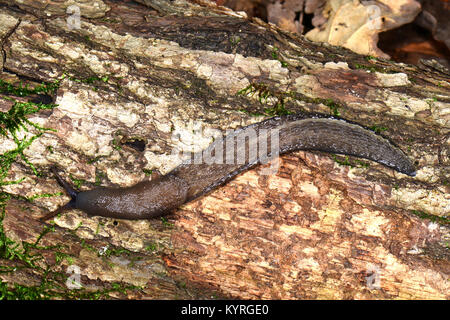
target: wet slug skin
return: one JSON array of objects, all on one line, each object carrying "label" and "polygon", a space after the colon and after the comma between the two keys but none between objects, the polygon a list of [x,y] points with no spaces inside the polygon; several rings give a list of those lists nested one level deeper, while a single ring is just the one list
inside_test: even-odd
[{"label": "wet slug skin", "polygon": [[374,161],[410,176],[415,176],[415,168],[405,154],[383,137],[354,123],[339,119],[317,115],[296,114],[276,117],[239,129],[215,141],[207,148],[193,157],[200,156],[205,161],[197,162],[188,159],[167,174],[154,180],[141,182],[133,186],[124,188],[101,188],[80,192],[74,190],[54,172],[59,182],[73,199],[61,208],[45,216],[40,220],[46,220],[65,210],[73,208],[80,209],[89,215],[125,219],[147,219],[164,215],[184,203],[199,197],[218,187],[249,168],[277,157],[280,154],[296,150],[313,150],[354,156]]}]

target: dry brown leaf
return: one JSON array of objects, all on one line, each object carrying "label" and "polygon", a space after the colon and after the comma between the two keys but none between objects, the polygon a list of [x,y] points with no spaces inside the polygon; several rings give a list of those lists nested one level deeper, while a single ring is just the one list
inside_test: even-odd
[{"label": "dry brown leaf", "polygon": [[282,1],[278,0],[273,3],[267,4],[268,21],[277,25],[283,29],[291,32],[302,33],[303,27],[301,19],[303,15],[304,0],[288,0]]},{"label": "dry brown leaf", "polygon": [[450,21],[449,17],[450,7],[450,2],[445,0],[439,1],[423,1],[423,10],[418,17],[417,21],[419,25],[431,31],[434,39],[438,41],[444,42],[446,46],[450,49]]},{"label": "dry brown leaf", "polygon": [[328,18],[328,22],[321,28],[316,28],[307,33],[306,36],[309,40],[323,42],[327,42],[333,45],[342,46],[361,54],[384,58],[390,57],[377,47],[378,37],[379,33],[389,30],[413,21],[421,9],[421,4],[414,0],[390,0],[368,1],[344,0],[329,0],[323,10],[322,15]]}]

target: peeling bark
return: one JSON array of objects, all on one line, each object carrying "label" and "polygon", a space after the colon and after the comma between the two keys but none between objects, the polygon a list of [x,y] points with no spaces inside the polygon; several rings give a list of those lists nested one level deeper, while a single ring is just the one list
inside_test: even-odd
[{"label": "peeling bark", "polygon": [[[183,206],[164,220],[126,221],[87,216],[79,211],[73,210],[55,219],[55,230],[46,234],[38,241],[42,246],[63,245],[57,249],[72,257],[55,264],[54,249],[37,249],[55,271],[65,272],[71,263],[80,267],[81,282],[90,290],[106,287],[114,281],[143,287],[139,290],[127,290],[128,298],[200,298],[223,297],[258,299],[448,299],[449,252],[448,248],[450,103],[448,75],[430,68],[423,68],[360,56],[345,49],[313,43],[255,19],[248,21],[232,11],[201,1],[190,2],[138,1],[92,1],[81,6],[81,29],[70,29],[67,23],[66,4],[61,2],[0,1],[0,36],[3,55],[1,80],[36,83],[64,78],[52,99],[59,107],[36,114],[28,119],[57,132],[46,132],[25,150],[26,158],[44,175],[36,177],[27,163],[19,159],[12,166],[7,180],[25,179],[22,183],[4,186],[4,190],[15,195],[28,196],[62,191],[47,168],[57,165],[65,176],[85,180],[82,190],[103,186],[128,186],[148,178],[145,173],[164,174],[174,168],[177,160],[170,152],[195,139],[200,149],[210,144],[211,137],[198,135],[201,129],[234,129],[270,117],[263,112],[281,100],[289,112],[339,112],[341,117],[381,131],[415,161],[419,173],[413,179],[374,163],[362,164],[351,157],[354,167],[338,164],[332,155],[308,152],[296,152],[282,157],[280,171],[271,177],[260,174],[261,167],[248,171],[210,194]],[[45,226],[36,219],[68,201],[68,196],[41,197],[31,202],[10,200],[3,223],[7,236],[17,241],[35,242]],[[43,275],[34,269],[0,274],[0,278],[11,283],[37,284]],[[266,104],[260,104],[257,94],[247,96],[235,94],[253,83],[265,86],[273,95]],[[2,154],[11,147],[11,139],[1,138],[0,145]],[[11,102],[1,99],[0,110],[8,111]],[[105,249],[115,248],[114,254],[102,255]],[[415,216],[417,212],[426,213],[428,220]],[[1,265],[15,264],[2,258]]]}]

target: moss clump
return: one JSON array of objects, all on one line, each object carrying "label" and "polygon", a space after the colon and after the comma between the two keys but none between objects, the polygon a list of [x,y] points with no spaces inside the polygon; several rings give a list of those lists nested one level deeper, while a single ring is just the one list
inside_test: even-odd
[{"label": "moss clump", "polygon": [[[38,113],[42,110],[55,108],[56,104],[47,104],[31,102],[21,102],[14,99],[14,97],[23,97],[33,94],[53,94],[59,85],[59,80],[49,83],[44,83],[33,88],[23,84],[15,85],[0,79],[0,99],[11,101],[12,105],[8,111],[0,113],[0,138],[13,140],[15,146],[0,155],[0,273],[16,272],[18,270],[29,273],[38,273],[41,278],[41,284],[30,286],[14,283],[7,283],[0,280],[0,299],[14,299],[29,300],[58,298],[73,299],[95,299],[108,298],[110,292],[123,292],[129,289],[136,289],[136,287],[115,283],[111,284],[107,289],[91,291],[84,288],[71,290],[64,284],[68,278],[66,274],[56,271],[58,265],[64,260],[72,263],[74,258],[61,250],[65,247],[61,245],[51,246],[43,246],[39,244],[43,237],[50,232],[55,232],[53,227],[44,226],[42,231],[34,242],[15,241],[7,236],[4,229],[3,222],[6,212],[6,205],[11,198],[17,198],[32,201],[37,198],[53,196],[55,194],[40,194],[28,198],[11,194],[5,191],[4,186],[21,183],[23,179],[12,181],[7,180],[8,174],[12,164],[16,161],[20,160],[32,170],[35,175],[40,175],[33,164],[29,161],[24,152],[32,143],[46,132],[55,130],[49,128],[45,128],[29,120],[28,116]],[[54,254],[55,265],[47,265],[43,255],[46,250],[47,254]],[[5,260],[10,262],[6,265],[1,264]],[[108,79],[100,79],[104,81]]]},{"label": "moss clump", "polygon": [[339,158],[335,155],[333,155],[333,157],[334,161],[340,165],[352,167],[351,168],[357,167],[360,168],[367,168],[371,165],[370,164],[364,161],[358,159],[354,159],[354,162],[350,161],[349,156],[345,155],[343,159]]},{"label": "moss clump", "polygon": [[252,96],[250,97],[256,96],[261,104],[268,104],[272,102],[273,106],[264,109],[264,113],[252,113],[245,109],[240,109],[240,111],[248,113],[255,116],[268,115],[272,116],[277,115],[277,116],[291,114],[292,112],[286,109],[286,103],[289,99],[307,102],[308,103],[323,104],[329,107],[331,115],[338,117],[341,116],[340,110],[344,107],[332,99],[316,98],[312,98],[290,91],[279,91],[271,89],[266,84],[260,83],[251,83],[251,84],[237,92],[237,95]]},{"label": "moss clump", "polygon": [[276,47],[274,47],[271,53],[273,59],[278,60],[280,62],[282,67],[286,68],[288,67],[288,63],[282,59],[280,57],[279,53],[279,49]]},{"label": "moss clump", "polygon": [[273,102],[272,106],[264,108],[264,113],[251,113],[244,109],[239,110],[256,116],[265,115],[273,116],[277,116],[290,114],[293,113],[286,109],[285,103],[287,99],[293,97],[292,93],[288,92],[283,92],[270,89],[266,84],[260,83],[253,83],[246,87],[242,89],[237,92],[238,95],[251,96],[251,97],[256,96],[260,103],[267,105]]},{"label": "moss clump", "polygon": [[378,134],[382,132],[387,130],[387,128],[383,126],[375,125],[372,126],[368,128]]},{"label": "moss clump", "polygon": [[416,210],[412,210],[411,213],[422,219],[427,219],[442,225],[450,225],[450,219],[447,217],[442,216],[438,216],[424,212],[425,211]]},{"label": "moss clump", "polygon": [[321,99],[321,101],[319,101],[330,108],[330,113],[335,116],[340,116],[340,113],[339,108],[341,108],[341,106],[337,103],[335,102],[331,99]]},{"label": "moss clump", "polygon": [[30,88],[28,85],[24,85],[21,83],[18,85],[14,85],[1,79],[0,80],[0,93],[20,97],[28,96],[32,94],[53,94],[60,85],[60,80],[56,80],[56,81],[35,86],[34,88]]}]

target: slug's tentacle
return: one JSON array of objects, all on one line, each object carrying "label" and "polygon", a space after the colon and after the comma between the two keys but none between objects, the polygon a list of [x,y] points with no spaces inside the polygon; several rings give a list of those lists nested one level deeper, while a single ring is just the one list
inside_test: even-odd
[{"label": "slug's tentacle", "polygon": [[[405,154],[381,136],[356,124],[339,119],[317,115],[296,114],[272,118],[240,129],[221,138],[216,138],[208,148],[194,155],[167,174],[151,181],[142,182],[128,188],[100,188],[78,193],[55,173],[58,181],[67,191],[73,199],[61,209],[78,208],[91,215],[128,219],[147,219],[162,215],[193,199],[205,194],[256,164],[263,163],[275,158],[280,154],[296,150],[314,150],[355,156],[375,161],[393,169],[411,176],[415,176],[415,168]],[[51,213],[45,217],[52,217]],[[193,162],[192,158],[198,160]]]},{"label": "slug's tentacle", "polygon": [[64,180],[57,172],[55,167],[51,167],[50,169],[53,173],[54,174],[57,181],[60,185],[62,187],[63,187],[68,194],[72,199],[74,202],[79,192],[73,189],[71,185]]},{"label": "slug's tentacle", "polygon": [[71,198],[71,199],[68,203],[54,211],[50,212],[44,216],[39,219],[42,221],[46,221],[54,217],[58,214],[63,212],[69,210],[76,208],[76,199],[79,192],[76,191],[57,173],[56,168],[52,167],[50,169],[53,173],[54,174],[57,181],[65,190]]}]

